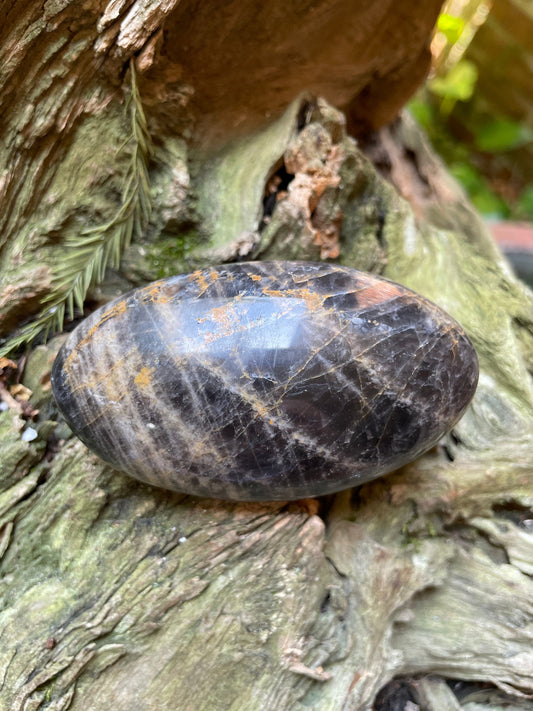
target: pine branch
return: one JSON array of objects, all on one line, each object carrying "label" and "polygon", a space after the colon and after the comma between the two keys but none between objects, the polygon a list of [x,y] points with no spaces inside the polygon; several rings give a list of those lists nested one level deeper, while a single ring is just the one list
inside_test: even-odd
[{"label": "pine branch", "polygon": [[112,219],[103,225],[87,229],[75,236],[67,236],[63,244],[67,251],[53,271],[51,292],[43,301],[43,309],[36,319],[23,328],[12,338],[0,347],[0,356],[4,356],[25,345],[29,345],[40,335],[46,340],[50,332],[62,331],[65,315],[73,319],[75,306],[82,311],[89,286],[102,282],[108,266],[118,268],[122,255],[133,239],[141,236],[149,221],[151,213],[151,200],[148,167],[152,153],[152,145],[138,87],[133,58],[130,63],[131,79],[131,91],[127,104],[131,119],[130,136],[124,145],[131,144],[131,155],[122,196],[121,205]]}]

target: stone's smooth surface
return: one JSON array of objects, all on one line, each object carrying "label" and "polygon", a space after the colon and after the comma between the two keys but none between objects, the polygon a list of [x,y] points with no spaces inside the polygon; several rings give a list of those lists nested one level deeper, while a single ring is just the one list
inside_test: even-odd
[{"label": "stone's smooth surface", "polygon": [[371,480],[410,461],[434,445],[460,417],[474,394],[479,373],[475,351],[459,325],[438,307],[400,285],[352,269],[325,263],[256,262],[225,265],[156,282],[130,293],[93,313],[72,332],[58,355],[52,374],[54,396],[69,425],[86,445],[112,466],[154,485],[198,495],[237,500],[284,500],[327,494]]}]

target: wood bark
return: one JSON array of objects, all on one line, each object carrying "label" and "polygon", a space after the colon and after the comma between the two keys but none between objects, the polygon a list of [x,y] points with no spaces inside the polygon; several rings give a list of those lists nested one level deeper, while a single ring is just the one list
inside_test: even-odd
[{"label": "wood bark", "polygon": [[[32,2],[19,0],[1,8],[2,201],[0,255],[0,333],[5,337],[37,309],[51,289],[54,264],[66,258],[69,234],[108,221],[118,209],[130,146],[126,102],[130,89],[130,59],[135,58],[141,97],[155,148],[149,174],[153,211],[145,236],[124,253],[121,269],[90,293],[93,304],[143,281],[221,261],[247,258],[332,259],[394,279],[436,301],[461,322],[477,348],[481,367],[479,390],[464,418],[435,450],[391,476],[324,500],[249,505],[197,499],[144,486],[107,467],[74,438],[57,416],[50,392],[49,373],[62,336],[33,348],[17,370],[4,359],[0,442],[0,709],[19,711],[33,709],[198,711],[274,709],[371,710],[379,690],[394,678],[410,678],[418,707],[430,711],[494,709],[513,698],[514,708],[528,709],[533,688],[533,536],[531,532],[533,416],[533,297],[512,274],[481,221],[407,115],[389,124],[427,67],[427,43],[439,4],[333,2],[271,3],[258,11],[255,3],[131,2]],[[450,679],[481,682],[476,699],[464,702],[445,682]],[[353,130],[373,129],[355,142]]]}]

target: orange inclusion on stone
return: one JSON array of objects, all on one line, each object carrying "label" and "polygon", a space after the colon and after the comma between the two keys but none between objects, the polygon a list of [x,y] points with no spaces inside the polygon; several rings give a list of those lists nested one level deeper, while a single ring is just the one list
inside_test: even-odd
[{"label": "orange inclusion on stone", "polygon": [[308,288],[292,289],[287,289],[283,291],[272,289],[265,287],[262,291],[264,295],[272,297],[281,297],[285,298],[288,296],[298,298],[305,302],[307,308],[311,311],[317,311],[323,304],[325,297],[317,293],[312,291]]},{"label": "orange inclusion on stone", "polygon": [[391,299],[400,295],[403,293],[401,289],[394,284],[386,282],[381,282],[379,283],[370,285],[356,292],[359,303],[362,307],[384,303],[387,299]]},{"label": "orange inclusion on stone", "polygon": [[137,387],[142,388],[149,386],[151,382],[151,377],[155,369],[144,366],[141,370],[136,376],[134,381]]}]

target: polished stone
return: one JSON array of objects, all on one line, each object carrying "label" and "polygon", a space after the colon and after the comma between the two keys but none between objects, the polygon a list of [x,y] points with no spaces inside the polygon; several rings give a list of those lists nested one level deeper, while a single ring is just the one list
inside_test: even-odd
[{"label": "polished stone", "polygon": [[283,500],[326,494],[362,483],[406,464],[437,443],[463,413],[475,391],[478,374],[476,353],[460,326],[438,307],[410,290],[370,274],[327,263],[254,262],[225,265],[163,280],[136,290],[93,313],[69,335],[54,364],[52,384],[58,406],[76,435],[110,465],[148,483],[197,495],[239,500]]}]

